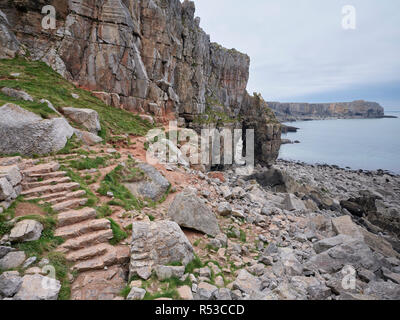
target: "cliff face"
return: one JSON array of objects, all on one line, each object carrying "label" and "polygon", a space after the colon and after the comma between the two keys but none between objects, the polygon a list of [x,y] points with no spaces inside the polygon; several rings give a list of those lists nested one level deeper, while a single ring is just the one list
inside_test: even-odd
[{"label": "cliff face", "polygon": [[[48,1],[16,0],[11,3],[7,0],[0,0],[0,8],[6,15],[10,23],[9,29],[14,33],[19,42],[25,46],[33,59],[41,59],[65,77],[81,87],[91,90],[108,104],[134,112],[153,114],[160,122],[179,117],[185,118],[187,126],[198,128],[194,123],[205,115],[217,112],[224,119],[234,119],[236,127],[241,127],[245,121],[240,116],[252,116],[267,106],[256,105],[246,90],[249,74],[250,57],[233,49],[228,50],[210,41],[209,37],[200,27],[200,18],[194,18],[195,8],[193,1],[165,0],[59,0]],[[256,145],[271,152],[265,157],[258,156],[259,161],[269,164],[275,160],[279,152],[280,136],[271,134],[260,138]],[[41,8],[49,3],[57,10],[57,30],[43,30],[41,26],[42,15]],[[256,121],[255,131],[264,133],[264,127],[280,127],[272,113]],[[222,120],[211,118],[217,122]]]},{"label": "cliff face", "polygon": [[283,122],[285,121],[304,120],[314,120],[330,118],[379,118],[384,116],[384,109],[377,103],[360,100],[351,102],[337,103],[310,104],[306,103],[290,103],[268,102],[268,106],[274,111],[278,119]]}]

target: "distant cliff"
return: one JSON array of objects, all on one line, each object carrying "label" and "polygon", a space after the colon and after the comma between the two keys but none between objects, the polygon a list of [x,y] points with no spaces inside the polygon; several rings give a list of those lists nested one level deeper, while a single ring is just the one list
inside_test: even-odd
[{"label": "distant cliff", "polygon": [[360,100],[356,101],[339,103],[323,103],[319,104],[299,103],[290,103],[268,102],[268,106],[273,110],[279,121],[283,122],[287,121],[306,120],[314,120],[334,118],[380,118],[384,116],[384,108],[377,103]]}]

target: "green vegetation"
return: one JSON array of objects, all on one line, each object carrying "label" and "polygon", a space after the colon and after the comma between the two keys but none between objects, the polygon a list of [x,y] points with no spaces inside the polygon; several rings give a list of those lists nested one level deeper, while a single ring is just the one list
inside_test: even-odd
[{"label": "green vegetation", "polygon": [[24,216],[17,219],[17,222],[24,220],[35,220],[41,223],[44,228],[40,239],[39,240],[27,242],[16,244],[16,247],[20,250],[24,251],[29,256],[35,256],[39,258],[43,257],[47,253],[52,251],[58,246],[64,242],[62,238],[56,237],[54,235],[54,231],[56,227],[56,221],[53,217],[47,216],[31,215],[29,216]]},{"label": "green vegetation", "polygon": [[132,164],[128,162],[126,167],[120,165],[116,167],[113,171],[106,175],[104,179],[101,183],[98,193],[104,196],[106,196],[108,192],[112,192],[117,200],[111,201],[107,204],[120,206],[127,210],[137,209],[138,210],[142,208],[143,206],[142,202],[135,197],[123,184],[123,182],[131,182],[135,180],[140,178],[143,174],[137,168],[131,167]]},{"label": "green vegetation", "polygon": [[52,252],[48,254],[48,259],[51,265],[55,268],[57,281],[58,279],[61,284],[61,288],[59,293],[58,300],[69,300],[71,293],[71,287],[70,282],[68,276],[70,266],[65,257],[62,253],[56,252]]},{"label": "green vegetation", "polygon": [[[48,107],[47,103],[42,103],[36,102],[26,101],[8,96],[0,92],[0,106],[1,106],[7,103],[12,103],[20,106],[21,107],[38,115],[45,119],[48,119],[52,117],[57,116],[57,114],[55,111]],[[2,82],[1,80],[0,83]]]},{"label": "green vegetation", "polygon": [[89,198],[88,199],[88,203],[87,201],[86,206],[93,207],[97,204],[99,200],[91,190],[84,179],[78,174],[80,173],[76,173],[71,169],[61,165],[60,170],[61,170],[66,172],[68,177],[70,177],[72,181],[79,183],[81,188],[82,189],[86,191],[86,193],[85,197]]},{"label": "green vegetation", "polygon": [[219,110],[224,110],[224,105],[216,98],[208,96],[206,99],[206,105],[205,114],[197,116],[194,120],[194,123],[200,124],[225,123],[229,123],[240,122],[240,116],[232,117],[226,113]]},{"label": "green vegetation", "polygon": [[120,242],[128,237],[128,234],[120,228],[120,227],[113,219],[109,218],[108,219],[111,223],[111,228],[113,232],[113,237],[110,241],[111,246],[112,245],[116,245],[120,243]]},{"label": "green vegetation", "polygon": [[239,240],[244,243],[246,243],[247,238],[246,233],[242,230],[240,230],[240,235]]},{"label": "green vegetation", "polygon": [[186,265],[185,269],[185,273],[193,274],[191,273],[193,273],[195,269],[202,268],[204,265],[200,259],[195,253],[194,255],[194,259]]},{"label": "green vegetation", "polygon": [[[45,99],[50,101],[59,112],[64,107],[87,108],[95,110],[99,113],[102,127],[101,137],[107,139],[113,135],[128,134],[144,136],[152,126],[148,121],[143,120],[138,116],[126,111],[109,106],[105,104],[99,99],[95,97],[88,91],[76,87],[70,83],[43,62],[39,61],[31,61],[18,57],[18,58],[6,60],[0,60],[0,87],[7,87],[24,90],[36,100]],[[45,104],[26,102],[20,100],[16,101],[9,97],[0,94],[0,105],[9,102],[16,103],[22,107],[41,115],[44,117],[50,117],[54,112]],[[21,73],[17,79],[9,75],[12,73]],[[80,99],[75,99],[70,95],[73,93],[79,95]]]},{"label": "green vegetation", "polygon": [[110,216],[112,214],[112,210],[111,209],[107,204],[103,204],[102,206],[96,208],[97,216],[98,219],[101,219]]},{"label": "green vegetation", "polygon": [[76,160],[74,160],[70,162],[70,166],[78,170],[98,169],[100,167],[105,167],[107,163],[107,159],[103,157],[99,157],[93,158],[85,157],[87,158]]}]

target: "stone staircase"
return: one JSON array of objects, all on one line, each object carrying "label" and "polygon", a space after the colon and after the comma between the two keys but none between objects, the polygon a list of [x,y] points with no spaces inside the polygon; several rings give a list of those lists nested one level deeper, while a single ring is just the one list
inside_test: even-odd
[{"label": "stone staircase", "polygon": [[23,171],[22,194],[26,200],[39,200],[40,204],[48,203],[57,214],[57,228],[54,235],[62,238],[66,241],[56,249],[57,251],[64,253],[68,261],[74,264],[73,269],[81,273],[104,269],[117,264],[123,264],[129,262],[129,246],[113,246],[108,243],[113,237],[113,232],[111,228],[111,222],[107,219],[97,219],[97,214],[95,209],[83,206],[87,203],[86,192],[80,189],[79,183],[71,182],[70,178],[66,176],[66,172],[59,171],[60,165],[56,162],[52,162],[29,167]]}]

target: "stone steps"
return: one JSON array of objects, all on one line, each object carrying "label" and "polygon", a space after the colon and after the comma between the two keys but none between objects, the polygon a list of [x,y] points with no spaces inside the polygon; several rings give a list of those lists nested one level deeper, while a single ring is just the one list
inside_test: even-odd
[{"label": "stone steps", "polygon": [[73,191],[79,188],[80,187],[79,183],[71,182],[69,183],[65,183],[54,185],[48,185],[23,191],[20,195],[33,197],[36,196],[39,198],[44,195],[46,195],[54,193],[58,193],[64,191]]},{"label": "stone steps", "polygon": [[73,251],[66,255],[66,257],[67,261],[72,262],[82,261],[91,259],[97,256],[104,255],[109,249],[110,245],[106,244],[107,243],[103,243],[101,244],[82,249],[81,250]]},{"label": "stone steps", "polygon": [[66,240],[78,237],[91,232],[110,229],[111,224],[109,220],[105,219],[94,219],[92,220],[83,222],[59,228],[55,231],[55,236],[61,237]]},{"label": "stone steps", "polygon": [[53,178],[46,180],[42,181],[26,182],[22,183],[22,190],[27,190],[41,187],[51,185],[55,185],[61,183],[66,183],[71,182],[71,179],[68,177],[56,177],[58,178]]},{"label": "stone steps", "polygon": [[26,176],[36,175],[41,174],[45,174],[53,172],[58,171],[60,167],[60,164],[57,162],[49,162],[51,163],[47,163],[33,166],[22,171],[23,175]]},{"label": "stone steps", "polygon": [[123,264],[129,262],[129,246],[121,246],[117,247],[109,246],[108,245],[107,252],[100,256],[90,259],[86,260],[76,263],[73,267],[74,270],[81,272],[104,269],[106,267],[111,266],[115,264]]},{"label": "stone steps", "polygon": [[24,170],[24,179],[22,184],[23,190],[22,194],[26,200],[39,200],[39,204],[49,203],[57,214],[57,228],[54,235],[62,238],[66,241],[55,250],[64,253],[69,262],[74,263],[73,270],[80,272],[98,272],[106,267],[110,267],[116,264],[128,263],[130,258],[130,250],[129,246],[112,246],[109,242],[114,236],[111,227],[111,222],[107,219],[97,219],[97,214],[95,209],[87,207],[81,209],[77,209],[87,204],[88,199],[84,198],[86,191],[80,189],[79,183],[72,182],[65,172],[59,171],[60,165],[55,162],[33,166]]},{"label": "stone steps", "polygon": [[51,179],[64,177],[66,176],[66,172],[62,171],[54,171],[56,172],[52,172],[43,174],[32,174],[28,176],[25,177],[25,181],[28,182],[36,182],[41,180],[43,181]]},{"label": "stone steps", "polygon": [[62,227],[78,223],[86,220],[95,219],[97,215],[97,214],[95,209],[86,207],[80,210],[72,210],[58,214],[58,227]]},{"label": "stone steps", "polygon": [[38,203],[40,204],[49,203],[52,205],[56,205],[55,204],[76,198],[80,198],[86,195],[86,191],[84,190],[80,190],[70,193],[66,192],[62,192],[57,194],[51,194],[46,197],[41,197],[42,200]]},{"label": "stone steps", "polygon": [[62,212],[77,208],[83,206],[87,203],[88,199],[86,198],[78,198],[76,199],[72,199],[57,203],[57,204],[52,205],[52,209],[56,212]]},{"label": "stone steps", "polygon": [[107,242],[113,238],[113,233],[111,229],[106,230],[102,230],[94,232],[71,239],[68,240],[59,247],[60,250],[65,253],[68,253],[68,251],[79,250],[89,246]]}]

